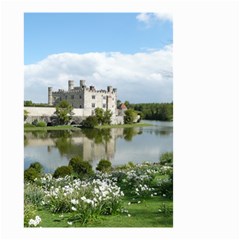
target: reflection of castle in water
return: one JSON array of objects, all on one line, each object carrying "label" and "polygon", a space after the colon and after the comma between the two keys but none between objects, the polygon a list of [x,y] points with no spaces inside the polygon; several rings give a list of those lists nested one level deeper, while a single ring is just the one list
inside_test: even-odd
[{"label": "reflection of castle in water", "polygon": [[83,159],[91,162],[96,160],[103,159],[107,159],[112,160],[116,151],[116,142],[117,138],[124,136],[124,128],[116,128],[114,129],[88,129],[81,131],[71,132],[63,131],[59,132],[55,131],[43,132],[27,132],[24,134],[25,142],[25,146],[30,147],[42,147],[46,146],[49,153],[53,148],[57,148],[61,156],[65,156],[69,159],[75,155],[79,155],[83,157]]}]

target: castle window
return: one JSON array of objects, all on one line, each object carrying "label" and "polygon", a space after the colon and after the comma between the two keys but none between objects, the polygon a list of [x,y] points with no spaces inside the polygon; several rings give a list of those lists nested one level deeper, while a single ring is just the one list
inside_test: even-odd
[{"label": "castle window", "polygon": [[95,108],[95,103],[92,103],[92,108]]},{"label": "castle window", "polygon": [[67,99],[67,95],[66,94],[65,99]]},{"label": "castle window", "polygon": [[106,108],[106,104],[103,104],[103,108]]},{"label": "castle window", "polygon": [[92,95],[92,99],[95,99],[95,95]]},{"label": "castle window", "polygon": [[79,108],[82,108],[82,105],[80,104]]},{"label": "castle window", "polygon": [[103,96],[103,99],[106,99],[106,96]]},{"label": "castle window", "polygon": [[81,99],[82,97],[80,94],[79,98]]},{"label": "castle window", "polygon": [[74,99],[74,95],[73,96],[72,94],[71,99]]}]

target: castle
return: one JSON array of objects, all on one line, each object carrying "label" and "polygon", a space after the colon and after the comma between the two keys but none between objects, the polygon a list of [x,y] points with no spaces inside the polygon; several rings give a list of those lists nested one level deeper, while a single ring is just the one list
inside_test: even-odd
[{"label": "castle", "polygon": [[69,79],[68,84],[68,90],[60,89],[57,91],[53,91],[52,87],[48,87],[48,103],[49,107],[23,107],[28,112],[28,116],[25,122],[31,123],[33,120],[44,121],[47,123],[51,122],[51,120],[55,115],[56,110],[55,106],[63,100],[65,100],[73,106],[73,114],[74,112],[73,121],[79,123],[87,117],[95,114],[95,108],[101,108],[105,110],[109,110],[112,112],[112,116],[111,120],[112,124],[123,124],[123,113],[117,109],[117,89],[111,87],[113,86],[108,86],[106,90],[96,90],[94,86],[86,87],[86,80],[80,80],[80,83],[78,87],[74,87],[74,81]]},{"label": "castle", "polygon": [[74,108],[86,109],[90,109],[94,112],[94,108],[101,108],[105,110],[110,110],[113,114],[117,114],[117,89],[110,86],[107,87],[107,90],[96,90],[94,86],[87,87],[85,81],[86,80],[80,80],[80,84],[78,87],[74,87],[74,81],[69,79],[68,84],[68,91],[61,89],[57,91],[52,91],[52,87],[48,87],[48,103],[50,106],[54,106],[63,100],[67,100]]}]

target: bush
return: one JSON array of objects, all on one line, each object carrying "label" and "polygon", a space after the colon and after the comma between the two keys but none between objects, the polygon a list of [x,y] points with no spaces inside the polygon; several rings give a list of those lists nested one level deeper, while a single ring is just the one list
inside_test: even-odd
[{"label": "bush", "polygon": [[90,116],[86,118],[87,119],[82,121],[82,126],[86,128],[93,128],[98,125],[98,120],[96,116]]},{"label": "bush", "polygon": [[124,114],[125,114],[124,119],[124,123],[127,124],[131,124],[137,121],[137,119],[138,115],[137,115],[136,111],[133,110],[133,109],[129,109],[125,111]]},{"label": "bush", "polygon": [[29,168],[34,168],[38,173],[42,173],[43,171],[43,167],[39,162],[35,162],[31,164]]},{"label": "bush", "polygon": [[103,159],[101,159],[98,164],[96,168],[96,170],[103,172],[106,172],[110,170],[111,168],[111,162],[107,160]]},{"label": "bush", "polygon": [[27,181],[34,181],[34,179],[39,178],[40,178],[41,174],[34,168],[29,168],[25,170],[24,173],[24,180]]},{"label": "bush", "polygon": [[173,152],[167,152],[163,154],[162,154],[160,158],[160,165],[169,166],[173,166]]},{"label": "bush", "polygon": [[75,171],[75,169],[76,169],[79,162],[84,160],[79,156],[76,156],[70,159],[72,160],[69,161],[69,165],[67,166],[72,167],[72,170]]},{"label": "bush", "polygon": [[93,173],[92,167],[90,163],[86,161],[84,161],[78,156],[76,157],[74,157],[70,160],[69,165],[70,166],[72,167],[74,173],[75,173],[80,177],[92,175]]},{"label": "bush", "polygon": [[58,167],[55,171],[53,175],[54,178],[65,177],[65,176],[73,174],[72,173],[72,167],[70,166],[60,166],[62,167]]},{"label": "bush", "polygon": [[46,123],[43,121],[39,121],[41,122],[38,122],[36,126],[39,127],[46,127]]}]

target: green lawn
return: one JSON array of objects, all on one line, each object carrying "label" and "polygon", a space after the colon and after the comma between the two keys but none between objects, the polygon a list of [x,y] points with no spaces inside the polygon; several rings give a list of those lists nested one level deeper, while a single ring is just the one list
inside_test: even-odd
[{"label": "green lawn", "polygon": [[[67,224],[67,219],[70,215],[70,213],[56,213],[54,214],[46,210],[39,210],[38,213],[42,218],[41,227],[173,227],[173,216],[172,212],[173,204],[171,200],[166,200],[162,198],[158,197],[152,197],[154,198],[149,198],[139,203],[136,200],[135,203],[127,204],[131,201],[125,197],[123,207],[129,212],[120,213],[116,215],[105,216],[101,216],[96,219],[91,220],[87,225],[83,226],[81,224],[75,223],[71,225]],[[163,204],[165,204],[167,210],[163,211]],[[162,212],[159,211],[160,208]],[[130,214],[130,216],[127,215]]]},{"label": "green lawn", "polygon": [[54,126],[38,127],[24,127],[24,131],[39,131],[54,130],[81,130],[78,128],[74,127],[70,125],[63,125],[61,126]]},{"label": "green lawn", "polygon": [[110,125],[96,126],[95,128],[101,129],[112,128],[128,128],[137,127],[141,127],[152,126],[152,124],[144,123],[135,123],[133,124],[116,124]]},{"label": "green lawn", "polygon": [[[28,127],[24,127],[24,131],[38,131],[55,130],[72,130],[77,131],[81,130],[81,128],[70,126],[72,125],[62,125],[60,126],[55,126],[37,127],[33,126],[35,127],[30,126]],[[97,126],[94,128],[101,129],[118,128],[127,128],[138,127],[142,127],[151,126],[151,124],[143,123],[134,123],[136,124],[131,124],[113,125],[109,125]]]}]

